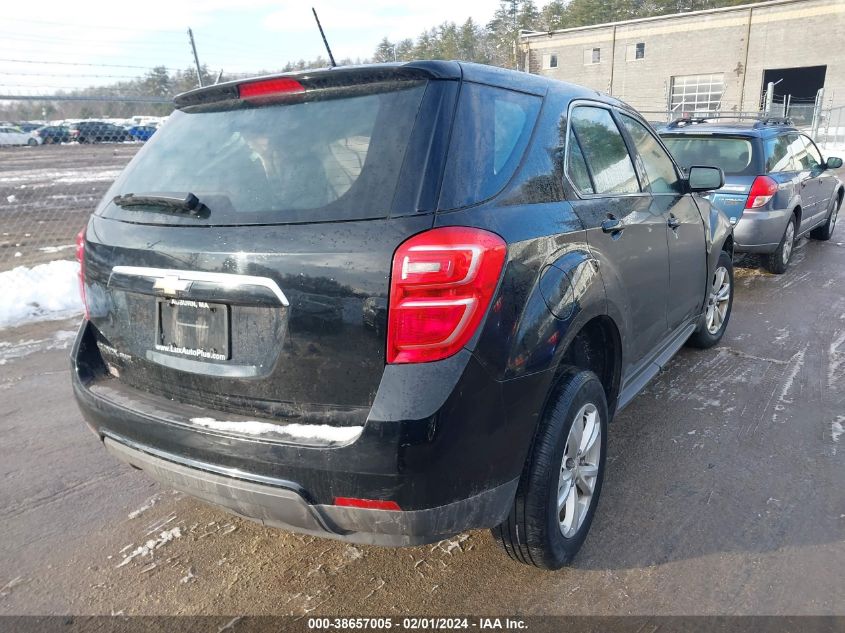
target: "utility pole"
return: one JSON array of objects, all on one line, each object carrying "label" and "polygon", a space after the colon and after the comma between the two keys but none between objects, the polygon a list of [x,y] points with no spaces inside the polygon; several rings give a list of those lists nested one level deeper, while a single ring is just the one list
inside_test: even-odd
[{"label": "utility pole", "polygon": [[187,31],[189,38],[197,71],[199,88],[204,86],[202,76],[201,68],[197,53],[194,39],[191,27],[189,27]]}]

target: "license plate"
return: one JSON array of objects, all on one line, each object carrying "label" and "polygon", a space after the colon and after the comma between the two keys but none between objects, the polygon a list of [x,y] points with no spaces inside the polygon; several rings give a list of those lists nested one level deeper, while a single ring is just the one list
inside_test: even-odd
[{"label": "license plate", "polygon": [[181,299],[157,299],[158,324],[155,348],[159,351],[173,353],[198,359],[217,360],[228,360],[230,356],[230,330],[229,305]]}]

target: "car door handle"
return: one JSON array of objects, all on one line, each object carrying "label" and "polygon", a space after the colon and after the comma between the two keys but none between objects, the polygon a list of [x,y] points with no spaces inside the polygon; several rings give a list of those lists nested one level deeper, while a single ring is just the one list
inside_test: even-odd
[{"label": "car door handle", "polygon": [[622,223],[618,218],[613,217],[609,217],[602,222],[601,228],[604,233],[616,233],[622,231],[623,228]]},{"label": "car door handle", "polygon": [[675,229],[676,229],[681,226],[681,221],[676,217],[674,215],[670,215],[670,216],[667,223],[670,228],[674,230]]}]

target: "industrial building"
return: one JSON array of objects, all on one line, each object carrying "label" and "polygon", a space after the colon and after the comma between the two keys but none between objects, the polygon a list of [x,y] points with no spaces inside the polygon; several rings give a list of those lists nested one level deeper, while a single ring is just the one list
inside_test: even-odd
[{"label": "industrial building", "polygon": [[767,84],[774,83],[774,114],[781,114],[784,100],[790,101],[790,113],[795,119],[810,119],[819,90],[823,89],[820,106],[826,111],[845,105],[845,54],[842,50],[842,36],[845,31],[845,0],[778,0],[725,8],[677,14],[541,33],[533,32],[521,36],[523,67],[533,73],[585,85],[621,98],[655,120],[708,111],[756,112],[765,102]]}]

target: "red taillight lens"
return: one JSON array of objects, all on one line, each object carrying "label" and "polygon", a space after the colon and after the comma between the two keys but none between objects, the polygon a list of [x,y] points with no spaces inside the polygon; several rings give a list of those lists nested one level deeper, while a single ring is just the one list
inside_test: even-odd
[{"label": "red taillight lens", "polygon": [[746,209],[753,209],[762,207],[770,201],[778,189],[778,185],[776,181],[767,176],[757,176],[751,187],[745,206]]},{"label": "red taillight lens", "polygon": [[393,258],[387,336],[387,363],[414,363],[435,361],[451,356],[463,347],[473,335],[485,314],[499,281],[507,250],[504,240],[492,232],[466,227],[442,227],[416,235],[400,245]]},{"label": "red taillight lens", "polygon": [[353,498],[341,497],[337,497],[334,501],[334,505],[341,506],[363,508],[367,509],[388,510],[397,511],[401,510],[400,506],[394,501],[382,500],[374,500]]},{"label": "red taillight lens", "polygon": [[76,257],[79,263],[79,284],[80,294],[84,309],[85,317],[87,320],[90,316],[87,301],[87,297],[85,285],[85,238],[86,228],[84,228],[76,235]]},{"label": "red taillight lens", "polygon": [[288,78],[277,78],[273,79],[263,80],[238,85],[239,99],[251,99],[286,94],[302,93],[306,90],[298,81]]}]

